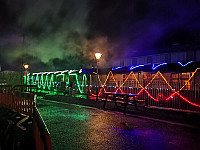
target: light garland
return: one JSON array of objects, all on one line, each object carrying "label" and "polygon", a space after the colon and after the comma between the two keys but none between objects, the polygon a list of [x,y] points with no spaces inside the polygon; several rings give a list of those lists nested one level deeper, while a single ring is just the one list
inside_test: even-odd
[{"label": "light garland", "polygon": [[[63,82],[65,81],[65,77],[68,76],[68,81],[66,81],[66,84],[69,85],[69,76],[75,76],[77,87],[78,85],[78,89],[80,93],[84,93],[83,89],[85,84],[87,84],[86,81],[87,83],[87,78],[85,74],[83,74],[83,77],[82,84],[80,84],[78,78],[78,74],[74,73],[73,74],[72,72],[76,72],[78,70],[72,70],[70,71],[66,70],[64,71],[48,72],[33,73],[33,75],[37,75],[36,76],[34,80],[33,84],[37,85],[39,89],[44,89],[46,88],[50,90],[52,88],[50,87],[55,87],[56,81],[55,83],[54,78],[56,78],[60,76],[62,76],[62,80]],[[26,75],[24,78],[24,84],[26,80]],[[81,70],[83,69],[79,70],[79,73],[83,71]],[[49,76],[49,75],[51,75],[50,79]],[[69,73],[67,74],[63,74],[65,73]],[[71,74],[69,74],[70,72],[71,72]]]},{"label": "light garland", "polygon": [[112,70],[117,70],[125,67],[121,66],[117,66],[119,67],[112,67]]},{"label": "light garland", "polygon": [[132,70],[136,68],[142,67],[146,65],[138,65],[136,66],[132,66],[128,69]]},{"label": "light garland", "polygon": [[[200,68],[197,68],[192,74],[192,75],[178,91],[174,91],[176,90],[170,85],[166,79],[159,70],[145,87],[142,86],[136,76],[132,70],[130,73],[126,78],[123,83],[119,86],[116,80],[112,71],[109,72],[104,83],[102,85],[99,74],[98,76],[97,74],[99,82],[102,87],[99,92],[98,95],[100,95],[103,89],[104,92],[106,92],[105,86],[110,76],[112,78],[116,85],[116,89],[115,91],[116,93],[119,89],[120,91],[120,92],[124,93],[122,89],[121,89],[130,77],[132,75],[133,75],[138,84],[141,88],[141,89],[138,93],[139,96],[142,92],[146,92],[150,98],[151,98],[155,101],[159,101],[161,100],[157,99],[150,94],[147,90],[146,88],[150,85],[157,76],[160,75],[161,77],[172,91],[173,92],[171,95],[164,99],[164,100],[168,100],[167,101],[171,99],[176,95],[177,95],[186,102],[194,106],[199,107],[200,107],[200,105],[192,102],[190,101],[179,93],[180,91],[184,89],[185,86],[189,84],[190,80],[194,77],[195,74]],[[58,76],[63,76],[63,82],[65,78],[65,74],[63,73],[68,73],[69,76],[73,75],[74,77],[75,75],[77,86],[78,84],[78,89],[80,93],[84,93],[83,88],[84,83],[86,86],[86,82],[87,78],[86,75],[83,75],[82,85],[80,82],[79,82],[77,74],[71,72],[75,72],[75,70],[70,70],[72,71],[64,70],[66,71],[49,72],[33,73],[33,75],[36,75],[35,80],[35,82],[32,81],[32,83],[34,83],[38,85],[38,88],[43,88],[48,87],[49,90],[52,86],[53,84],[53,88],[55,86],[55,82],[54,81],[53,83],[55,72],[57,77]],[[26,80],[27,77],[27,83],[30,84],[30,79],[29,75],[25,76],[24,77],[24,83]],[[129,69],[133,69],[144,66],[145,65],[140,65],[136,66],[133,66]],[[151,68],[155,70],[158,67],[162,65],[165,65],[165,63],[164,63],[157,66],[154,66]],[[91,95],[96,96],[96,95],[91,93],[90,86],[89,87],[89,91]],[[182,66],[185,66],[193,62],[191,61],[184,65]],[[49,75],[50,75],[51,74],[50,82],[48,76]],[[69,79],[68,77],[68,82],[65,83],[69,84]],[[91,74],[90,76],[90,84],[91,82]],[[44,82],[44,75],[46,76]],[[39,75],[41,76],[39,79]],[[33,81],[33,77],[31,77],[32,79]],[[60,73],[60,74],[56,74],[58,73]]]},{"label": "light garland", "polygon": [[183,67],[184,67],[193,62],[195,61],[191,61],[187,62],[187,63],[183,65],[181,62],[176,62]]},{"label": "light garland", "polygon": [[163,65],[167,65],[167,63],[162,63],[156,66],[155,67],[153,63],[152,67],[152,70],[154,70]]},{"label": "light garland", "polygon": [[[168,97],[164,100],[170,100],[170,98],[172,98],[175,94],[176,96],[176,94],[186,102],[194,106],[200,107],[200,105],[197,104],[190,101],[184,97],[179,93],[189,82],[194,76],[194,75],[200,68],[197,68],[193,73],[192,75],[184,85],[177,91],[175,91],[167,81],[165,77],[160,73],[160,71],[157,72],[148,84],[144,87],[142,86],[137,78],[133,72],[130,73],[120,87],[118,85],[116,81],[112,72],[111,71],[112,76],[117,88],[115,92],[117,92],[119,90],[123,93],[124,93],[121,89],[121,88],[125,83],[127,81],[131,74],[133,74],[140,87],[142,88],[138,93],[139,96],[144,90],[148,95],[148,96],[154,100],[155,101],[159,101],[159,99],[154,98],[146,89],[157,76],[160,75],[165,82],[170,88],[174,93],[173,93]],[[99,77],[99,82],[101,83],[100,79]],[[107,80],[106,80],[104,84],[106,84]],[[101,91],[97,94],[99,95]],[[108,79],[108,76],[107,77]]]}]

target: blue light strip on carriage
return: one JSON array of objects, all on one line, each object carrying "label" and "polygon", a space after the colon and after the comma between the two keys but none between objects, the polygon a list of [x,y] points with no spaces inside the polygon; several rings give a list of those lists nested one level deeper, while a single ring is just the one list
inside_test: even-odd
[{"label": "blue light strip on carriage", "polygon": [[132,66],[131,65],[130,70],[136,69],[135,68],[143,67],[145,65],[139,65],[135,66]]},{"label": "blue light strip on carriage", "polygon": [[176,62],[183,67],[184,67],[193,62],[195,61],[189,61],[189,62],[183,65],[181,62]]},{"label": "blue light strip on carriage", "polygon": [[112,70],[117,70],[125,67],[121,66],[117,66],[119,67],[112,67]]},{"label": "blue light strip on carriage", "polygon": [[166,65],[168,63],[162,63],[156,66],[153,64],[152,66],[152,70],[154,70],[163,65]]}]

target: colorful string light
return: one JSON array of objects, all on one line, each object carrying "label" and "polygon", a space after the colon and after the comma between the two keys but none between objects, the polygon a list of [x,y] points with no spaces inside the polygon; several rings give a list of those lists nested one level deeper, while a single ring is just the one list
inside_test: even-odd
[{"label": "colorful string light", "polygon": [[[163,79],[165,82],[170,88],[173,92],[170,96],[165,99],[166,100],[170,100],[170,98],[174,97],[176,94],[186,102],[194,106],[200,107],[200,105],[197,104],[190,101],[184,97],[179,93],[189,82],[193,77],[194,75],[200,68],[197,68],[192,74],[192,75],[188,80],[179,90],[180,91],[175,91],[167,81],[165,77],[160,73],[160,71],[157,72],[148,84],[144,87],[142,86],[136,76],[133,72],[130,73],[120,87],[118,85],[116,81],[112,72],[111,72],[113,79],[116,84],[117,89],[116,89],[115,93],[116,92],[119,90],[123,93],[123,90],[122,92],[121,88],[125,83],[127,81],[131,74],[133,74],[140,87],[143,88],[138,92],[139,96],[144,90],[148,95],[148,96],[154,100],[155,101],[159,101],[159,99],[154,98],[146,89],[157,76],[160,75]],[[106,81],[104,84],[106,84],[107,80]],[[100,79],[99,77],[99,81],[100,83]],[[99,96],[99,93],[98,94]]]},{"label": "colorful string light", "polygon": [[[160,100],[158,97],[158,99],[152,96],[147,90],[147,88],[159,74],[161,77],[172,91],[173,93],[169,96],[163,100],[167,100],[167,101],[171,99],[176,95],[177,95],[186,102],[194,106],[199,107],[200,107],[200,105],[192,102],[190,101],[179,93],[180,91],[184,89],[185,86],[189,84],[190,80],[194,77],[195,74],[200,68],[197,68],[192,74],[191,76],[185,83],[178,91],[175,91],[172,86],[171,86],[159,70],[153,77],[149,83],[144,87],[141,85],[135,74],[134,74],[132,70],[129,75],[126,78],[123,83],[119,86],[115,78],[114,79],[114,74],[110,71],[107,76],[105,81],[103,85],[101,81],[99,75],[98,76],[99,83],[100,83],[102,87],[99,92],[98,95],[100,95],[103,89],[104,92],[107,92],[106,91],[105,87],[107,82],[110,77],[112,78],[116,85],[116,89],[115,92],[119,91],[120,89],[120,92],[124,93],[122,89],[121,89],[130,77],[132,75],[133,75],[138,84],[141,88],[142,89],[138,92],[139,96],[142,92],[146,92],[150,98],[151,98],[155,101],[159,101]],[[40,73],[33,73],[33,75],[36,75],[35,80],[35,82],[31,82],[37,84],[39,88],[45,88],[47,85],[48,89],[53,85],[54,87],[55,82],[53,82],[55,72],[44,72]],[[80,82],[79,82],[77,74],[73,73],[69,73],[75,71],[73,70],[69,71],[67,71],[63,72],[63,71],[56,72],[57,76],[62,75],[63,77],[63,82],[64,80],[64,75],[63,73],[67,72],[71,75],[75,76],[77,85],[78,85],[78,89],[80,93],[84,93],[83,88],[81,90],[81,86],[82,88],[85,83],[86,86],[86,82],[87,78],[86,75],[83,75],[82,85]],[[144,66],[145,65],[140,65],[136,66],[133,66],[129,69],[133,69]],[[153,69],[155,69],[160,66],[165,65],[164,63],[157,66],[153,66],[152,70]],[[95,96],[97,95],[92,94],[89,85],[89,91],[91,95]],[[28,83],[30,84],[29,78],[30,78],[28,74],[27,79]],[[51,74],[50,82],[49,79],[47,76],[50,75]],[[26,80],[26,76],[24,76],[24,83]],[[188,63],[183,66],[185,66],[190,63],[188,61]],[[91,74],[90,76],[90,84],[91,82]],[[46,76],[44,82],[44,75]],[[69,83],[69,77],[68,79],[68,85]],[[41,76],[39,79],[39,75]],[[57,73],[59,73],[61,74],[57,74]]]},{"label": "colorful string light", "polygon": [[128,69],[132,70],[136,68],[142,67],[146,65],[138,65],[136,66],[132,66]]},{"label": "colorful string light", "polygon": [[181,62],[176,62],[183,67],[184,67],[193,62],[195,61],[189,61],[189,62],[183,65]]},{"label": "colorful string light", "polygon": [[112,70],[117,70],[125,67],[121,66],[117,66],[119,67],[112,67]]},{"label": "colorful string light", "polygon": [[155,65],[154,63],[152,66],[152,70],[154,70],[163,65],[167,65],[167,63],[162,63],[156,66]]}]

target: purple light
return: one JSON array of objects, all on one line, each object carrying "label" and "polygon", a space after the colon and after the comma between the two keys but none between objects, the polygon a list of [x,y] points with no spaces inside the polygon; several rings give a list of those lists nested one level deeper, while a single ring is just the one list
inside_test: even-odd
[{"label": "purple light", "polygon": [[112,70],[117,70],[125,67],[121,66],[117,66],[119,67],[112,67]]},{"label": "purple light", "polygon": [[131,65],[130,70],[136,69],[135,68],[143,67],[145,65],[139,65],[135,66],[132,66]]},{"label": "purple light", "polygon": [[152,67],[152,70],[154,70],[159,67],[163,65],[166,65],[168,63],[162,63],[156,66],[155,67],[153,63]]},{"label": "purple light", "polygon": [[180,62],[176,62],[183,67],[184,67],[193,62],[195,61],[190,61],[184,65]]}]

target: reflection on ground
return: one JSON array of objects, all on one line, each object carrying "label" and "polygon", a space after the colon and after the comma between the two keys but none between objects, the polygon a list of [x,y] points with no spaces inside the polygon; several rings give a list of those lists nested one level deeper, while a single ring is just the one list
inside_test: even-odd
[{"label": "reflection on ground", "polygon": [[38,100],[38,106],[39,110],[48,127],[52,137],[53,150],[76,149],[102,150],[106,149],[111,150],[130,150],[134,149],[138,150],[142,149],[155,150],[167,149],[172,150],[177,150],[190,149],[194,150],[200,148],[200,132],[196,129],[188,128],[164,123],[145,119],[128,116],[126,116],[120,113],[109,112],[94,108],[60,102],[49,101],[45,100]]}]

